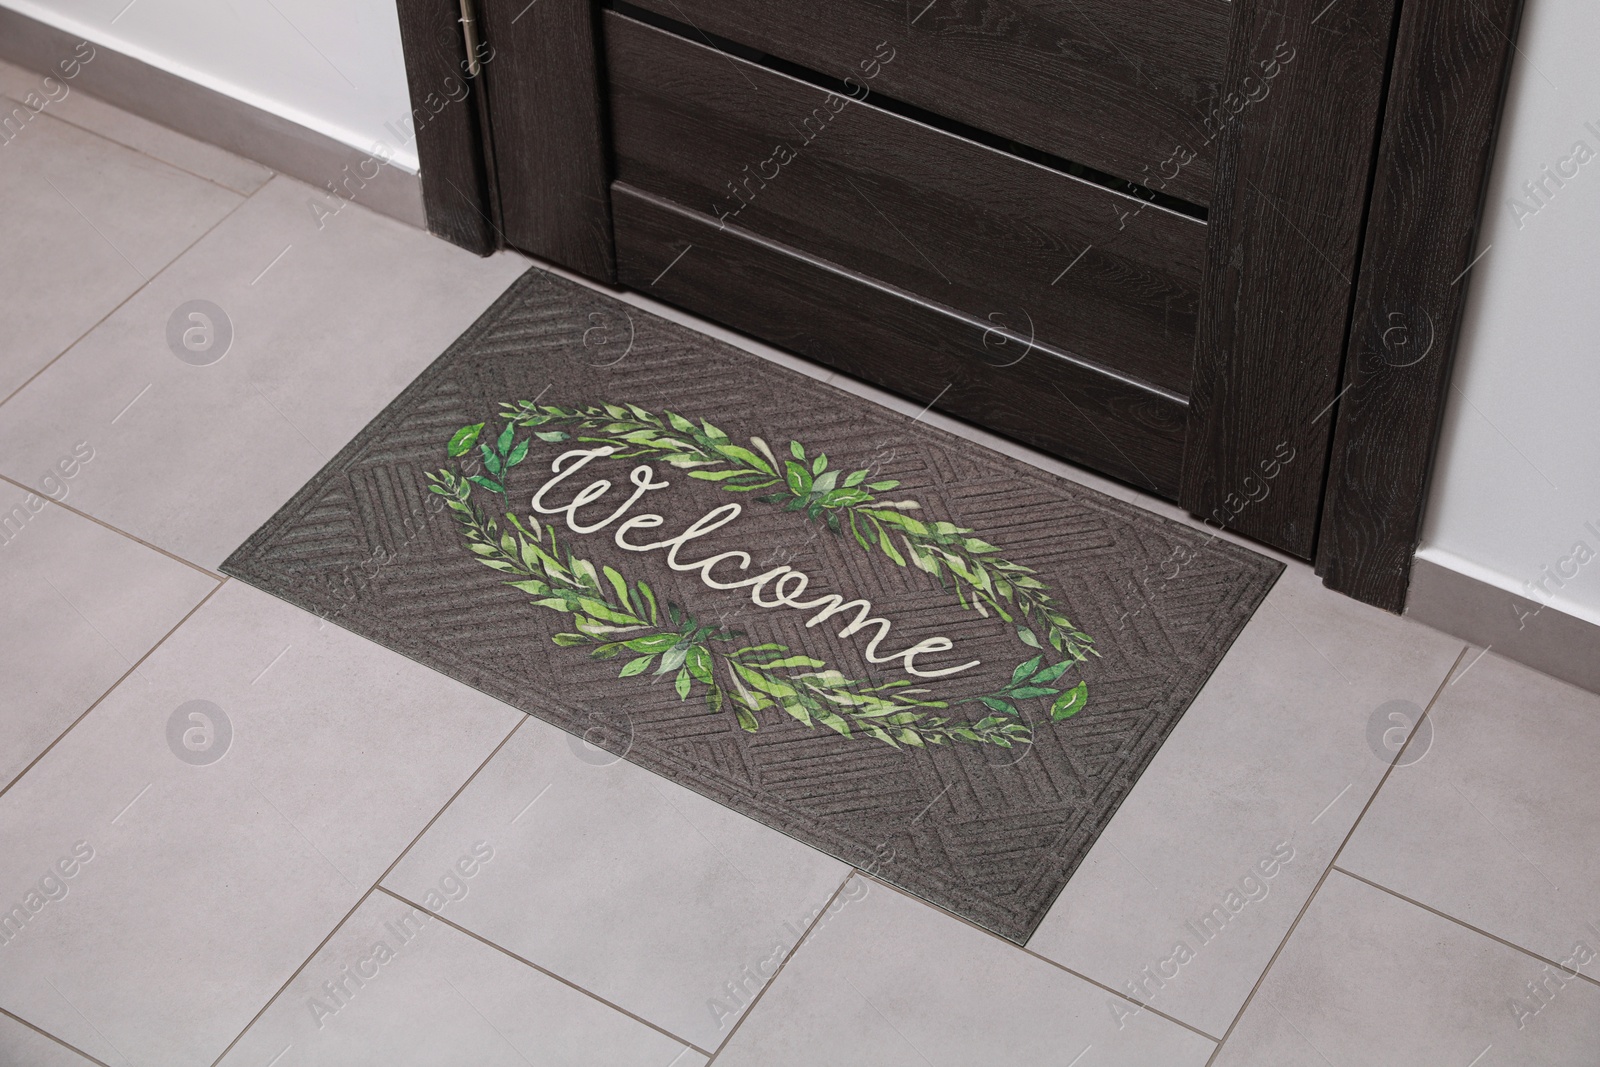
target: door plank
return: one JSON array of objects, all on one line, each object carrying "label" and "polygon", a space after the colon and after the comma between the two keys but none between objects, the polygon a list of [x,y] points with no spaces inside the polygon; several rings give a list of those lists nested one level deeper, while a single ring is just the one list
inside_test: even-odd
[{"label": "door plank", "polygon": [[1177,491],[1185,418],[1184,399],[1110,373],[1014,335],[997,340],[993,325],[833,265],[619,182],[613,188],[620,281],[626,285],[977,424],[994,428],[1037,448],[1110,474],[1171,500]]},{"label": "door plank", "polygon": [[604,20],[617,179],[859,272],[1178,393],[1188,393],[1206,230],[1201,222],[876,108],[758,66],[612,12]]},{"label": "door plank", "polygon": [[1522,4],[1521,0],[1407,0],[1403,11],[1332,452],[1316,567],[1327,586],[1398,613],[1404,607],[1463,309]]},{"label": "door plank", "polygon": [[1220,139],[1217,190],[1211,213],[1206,279],[1201,300],[1181,503],[1190,511],[1303,558],[1312,557],[1393,28],[1394,0],[1238,0],[1226,84],[1241,84],[1277,54],[1282,65],[1265,97],[1244,108]]},{"label": "door plank", "polygon": [[[874,67],[873,90],[944,116],[1204,206],[1212,191],[1214,143],[1231,7],[1225,0],[1071,0],[836,0],[786,0],[762,4],[741,0],[632,0],[635,5],[704,33],[724,37],[838,79],[861,78],[879,42],[887,42],[896,58]],[[1195,156],[1167,179],[1160,169],[1182,147]]]},{"label": "door plank", "polygon": [[428,228],[431,233],[480,255],[488,255],[499,246],[490,218],[488,176],[476,100],[482,84],[466,77],[467,57],[459,22],[458,0],[397,0],[397,5]]},{"label": "door plank", "polygon": [[603,116],[596,53],[594,10],[589,0],[540,0],[536,3],[479,3],[479,17],[495,57],[486,67],[494,156],[501,193],[500,202],[506,243],[597,280],[611,283],[615,277]]}]

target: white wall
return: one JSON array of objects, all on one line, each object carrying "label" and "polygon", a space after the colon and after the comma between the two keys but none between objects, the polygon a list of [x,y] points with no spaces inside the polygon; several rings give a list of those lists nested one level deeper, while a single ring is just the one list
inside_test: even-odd
[{"label": "white wall", "polygon": [[[1468,305],[1420,556],[1600,624],[1600,61],[1600,4],[1593,0],[1527,0],[1478,253],[1490,249],[1472,272]],[[1548,179],[1541,204],[1522,188],[1573,155],[1579,141],[1595,156],[1559,187]],[[1526,585],[1545,577],[1545,568],[1577,576],[1537,587]]]},{"label": "white wall", "polygon": [[131,0],[4,0],[4,6],[249,103],[369,153],[379,143],[393,153],[393,163],[412,172],[418,170],[395,0]]}]

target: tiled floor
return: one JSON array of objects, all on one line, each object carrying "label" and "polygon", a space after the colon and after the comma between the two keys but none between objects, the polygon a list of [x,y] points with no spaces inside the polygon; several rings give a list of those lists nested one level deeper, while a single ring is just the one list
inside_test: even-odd
[{"label": "tiled floor", "polygon": [[[355,206],[317,224],[308,187],[75,94],[48,106],[0,147],[0,597],[0,1064],[290,1067],[300,1064],[891,1065],[1446,1065],[1595,1064],[1600,1043],[1600,828],[1600,699],[1325,591],[1304,566],[1292,565],[1144,775],[1029,945],[1021,950],[720,806],[215,572],[220,561],[484,309],[528,264],[511,254],[483,260]],[[1175,517],[1174,507],[928,416],[1030,462]],[[35,76],[0,66],[0,92],[25,96]],[[186,318],[197,299],[223,309],[225,324]],[[741,342],[824,379],[828,372]],[[918,407],[839,381],[894,408]]]}]

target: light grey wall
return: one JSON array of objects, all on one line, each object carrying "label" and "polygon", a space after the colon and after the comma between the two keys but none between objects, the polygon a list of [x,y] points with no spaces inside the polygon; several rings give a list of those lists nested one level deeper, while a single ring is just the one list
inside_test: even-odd
[{"label": "light grey wall", "polygon": [[1478,252],[1483,256],[1470,275],[1470,296],[1419,557],[1592,622],[1600,623],[1600,61],[1600,5],[1593,0],[1528,0]]}]

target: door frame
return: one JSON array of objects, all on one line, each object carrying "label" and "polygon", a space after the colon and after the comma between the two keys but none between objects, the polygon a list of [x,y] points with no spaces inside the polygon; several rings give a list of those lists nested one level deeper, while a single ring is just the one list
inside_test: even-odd
[{"label": "door frame", "polygon": [[[1218,151],[1180,503],[1198,517],[1314,563],[1327,586],[1390,611],[1402,612],[1425,505],[1523,0],[1232,0],[1234,28],[1212,129]],[[603,65],[595,0],[479,0],[475,74],[461,30],[472,0],[397,0],[429,229],[481,255],[508,246],[615,286]],[[1273,61],[1282,65],[1263,93],[1261,75]]]}]

